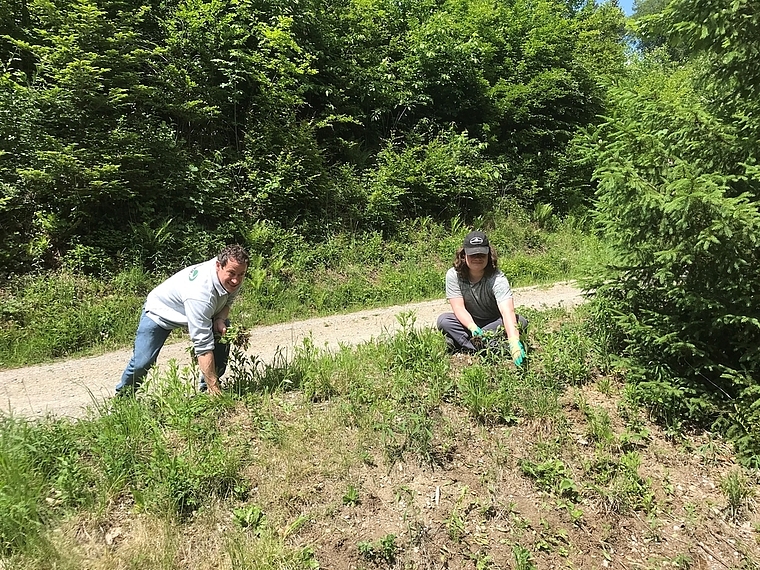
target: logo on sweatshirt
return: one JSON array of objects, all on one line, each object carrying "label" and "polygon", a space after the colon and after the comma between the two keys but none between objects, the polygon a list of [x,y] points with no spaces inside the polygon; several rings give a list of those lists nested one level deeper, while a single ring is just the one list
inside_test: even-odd
[{"label": "logo on sweatshirt", "polygon": [[198,274],[199,273],[197,268],[191,271],[189,275],[189,281],[193,281],[197,278]]}]

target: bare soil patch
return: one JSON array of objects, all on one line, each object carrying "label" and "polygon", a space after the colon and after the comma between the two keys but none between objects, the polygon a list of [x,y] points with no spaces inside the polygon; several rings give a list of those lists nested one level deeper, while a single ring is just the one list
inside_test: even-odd
[{"label": "bare soil patch", "polygon": [[[636,451],[642,458],[637,474],[651,491],[654,506],[647,515],[642,508],[622,508],[614,499],[593,493],[594,476],[588,465],[599,461],[600,451],[586,436],[587,423],[576,410],[573,400],[581,395],[594,406],[608,409],[615,425],[620,423],[617,407],[623,384],[614,385],[610,395],[600,394],[592,383],[569,393],[563,406],[572,440],[558,456],[569,468],[568,476],[584,489],[574,518],[563,499],[537,487],[536,482],[521,473],[520,462],[533,456],[552,430],[541,421],[518,422],[515,426],[477,427],[456,407],[442,410],[458,440],[446,464],[433,467],[406,461],[389,467],[379,455],[376,465],[366,465],[351,474],[363,501],[356,505],[342,505],[332,517],[319,518],[299,536],[297,543],[314,549],[323,568],[506,568],[645,569],[684,568],[719,570],[755,568],[760,556],[758,529],[760,517],[753,507],[735,519],[728,514],[726,495],[720,489],[721,480],[738,469],[728,446],[716,445],[708,436],[683,434],[674,440],[659,426],[643,419],[649,436]],[[377,544],[391,533],[401,548],[398,564],[369,564],[356,545],[363,543]],[[304,487],[308,510],[326,510],[346,488],[337,488],[324,478]],[[530,563],[519,565],[515,552],[528,551]],[[613,428],[619,438],[623,430],[618,424]]]}]

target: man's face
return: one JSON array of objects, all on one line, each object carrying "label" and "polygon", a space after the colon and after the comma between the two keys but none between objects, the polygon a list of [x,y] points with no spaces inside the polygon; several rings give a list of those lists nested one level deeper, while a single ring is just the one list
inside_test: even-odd
[{"label": "man's face", "polygon": [[224,267],[217,261],[216,266],[218,278],[225,289],[228,293],[235,293],[240,287],[244,279],[247,268],[247,264],[242,264],[231,258]]}]

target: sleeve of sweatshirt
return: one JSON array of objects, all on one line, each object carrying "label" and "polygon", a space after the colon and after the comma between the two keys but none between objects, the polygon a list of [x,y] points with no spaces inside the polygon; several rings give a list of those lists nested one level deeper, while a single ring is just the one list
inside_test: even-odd
[{"label": "sleeve of sweatshirt", "polygon": [[187,299],[184,303],[188,326],[188,331],[197,357],[214,349],[213,322],[213,307],[209,304],[193,299]]}]

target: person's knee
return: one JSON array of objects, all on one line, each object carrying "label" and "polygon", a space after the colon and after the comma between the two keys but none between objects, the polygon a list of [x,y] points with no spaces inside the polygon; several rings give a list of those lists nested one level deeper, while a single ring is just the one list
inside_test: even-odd
[{"label": "person's knee", "polygon": [[148,374],[150,370],[155,364],[155,360],[151,359],[147,359],[145,360],[136,360],[133,365],[132,374],[133,383],[138,383]]}]

